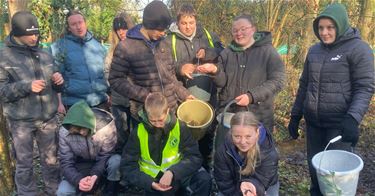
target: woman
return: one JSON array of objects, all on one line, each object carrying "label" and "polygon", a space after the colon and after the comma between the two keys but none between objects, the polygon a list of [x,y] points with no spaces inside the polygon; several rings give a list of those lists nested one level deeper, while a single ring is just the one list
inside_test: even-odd
[{"label": "woman", "polygon": [[[117,136],[118,140],[116,149],[116,153],[121,154],[123,148],[127,140],[129,135],[130,125],[130,116],[129,101],[127,97],[122,96],[118,93],[111,89],[111,111],[115,119],[116,127],[118,131],[118,135]],[[134,25],[129,16],[124,13],[121,13],[115,17],[113,21],[113,29],[110,38],[110,43],[111,45],[106,58],[105,65],[105,72],[108,79],[109,72],[110,68],[114,51],[118,43],[126,39],[126,34],[128,29],[133,27]]]},{"label": "woman", "polygon": [[313,167],[311,161],[314,155],[322,151],[330,140],[338,135],[342,135],[342,140],[334,143],[330,145],[330,149],[336,149],[352,151],[351,147],[355,147],[359,137],[359,125],[368,109],[371,98],[374,92],[374,58],[373,53],[368,44],[361,40],[358,29],[350,27],[348,15],[344,5],[335,3],[329,6],[313,21],[313,29],[316,36],[321,42],[311,47],[307,55],[296,98],[291,114],[291,119],[288,127],[290,135],[295,139],[299,137],[298,130],[299,122],[303,116],[306,123],[306,141],[308,162],[311,179],[310,194],[314,196],[319,196],[323,194],[320,191],[315,169]]},{"label": "woman", "polygon": [[[232,27],[233,42],[225,49],[220,54],[217,67],[212,64],[205,64],[197,67],[198,71],[213,75],[214,81],[218,88],[220,88],[219,97],[219,105],[221,110],[231,99],[236,99],[236,106],[230,109],[234,112],[248,110],[252,111],[268,130],[272,132],[274,123],[273,102],[276,95],[283,87],[285,77],[284,64],[276,50],[272,45],[272,38],[270,32],[258,32],[253,19],[250,15],[240,15],[234,19]],[[216,141],[215,147],[224,141]]]},{"label": "woman", "polygon": [[251,196],[255,195],[260,196],[265,195],[269,195],[273,196],[278,195],[279,186],[278,177],[278,159],[279,159],[272,136],[255,117],[253,113],[245,111],[247,112],[239,112],[234,115],[230,123],[231,127],[230,131],[225,140],[224,145],[221,146],[215,154],[214,161],[214,177],[221,195],[228,195],[235,196],[240,195]]}]

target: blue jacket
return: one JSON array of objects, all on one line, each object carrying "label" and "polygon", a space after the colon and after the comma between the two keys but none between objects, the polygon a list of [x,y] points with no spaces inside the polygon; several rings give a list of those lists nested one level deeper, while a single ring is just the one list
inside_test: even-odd
[{"label": "blue jacket", "polygon": [[87,32],[85,38],[81,39],[71,34],[67,34],[62,38],[52,44],[50,50],[55,59],[57,65],[58,63],[60,71],[64,78],[65,83],[62,95],[62,100],[64,104],[70,106],[79,101],[80,100],[85,100],[91,107],[107,101],[107,97],[106,93],[108,89],[108,84],[104,76],[104,63],[106,52],[103,46],[98,41],[94,39],[91,33]]}]

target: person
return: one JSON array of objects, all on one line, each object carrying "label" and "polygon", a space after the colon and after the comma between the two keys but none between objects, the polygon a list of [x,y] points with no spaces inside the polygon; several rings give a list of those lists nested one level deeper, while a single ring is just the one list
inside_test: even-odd
[{"label": "person", "polygon": [[209,174],[201,167],[202,161],[198,148],[198,144],[193,138],[185,123],[177,119],[171,111],[167,100],[160,91],[149,94],[145,101],[144,109],[139,111],[139,115],[142,119],[134,131],[131,132],[122,157],[121,166],[122,173],[131,184],[139,186],[145,190],[145,195],[180,195],[184,193],[191,195],[210,195],[211,185],[211,179]]},{"label": "person", "polygon": [[245,111],[235,113],[230,122],[231,128],[225,139],[224,144],[215,152],[214,161],[214,177],[218,187],[219,195],[232,195],[237,196],[241,195],[250,196],[261,196],[265,195],[270,196],[274,196],[278,195],[279,186],[278,175],[278,162],[279,158],[272,135],[256,118],[252,112]]},{"label": "person", "polygon": [[291,136],[295,139],[299,137],[298,128],[299,121],[304,117],[306,124],[306,136],[307,156],[311,181],[310,191],[311,195],[321,195],[315,170],[312,165],[311,161],[314,155],[323,150],[330,140],[341,134],[343,140],[330,144],[329,149],[338,149],[351,151],[351,146],[355,146],[358,140],[359,134],[359,125],[362,120],[374,92],[374,58],[373,53],[368,44],[361,40],[358,29],[350,27],[348,16],[345,7],[341,4],[336,3],[328,6],[313,22],[314,33],[321,42],[312,46],[308,52],[300,80],[296,98],[291,113],[291,118],[288,127]]},{"label": "person", "polygon": [[121,156],[113,153],[116,143],[116,130],[114,121],[112,115],[104,110],[97,108],[90,108],[88,104],[82,99],[70,107],[62,123],[62,126],[59,131],[59,157],[61,165],[62,175],[63,179],[60,183],[56,194],[59,196],[70,195],[76,195],[79,193],[91,193],[95,191],[99,185],[101,180],[106,172],[107,185],[102,193],[112,196],[117,194],[120,177],[119,169]]},{"label": "person", "polygon": [[[219,93],[219,112],[223,110],[224,106],[233,99],[236,101],[235,107],[230,107],[229,112],[234,112],[246,110],[252,111],[263,124],[267,130],[272,132],[274,124],[273,102],[276,95],[283,87],[285,79],[285,75],[284,64],[272,44],[271,32],[257,31],[256,25],[251,15],[243,14],[235,18],[232,27],[232,32],[233,40],[225,50],[220,54],[217,66],[213,64],[209,63],[204,64],[197,67],[198,71],[211,74],[217,87],[221,89]],[[215,142],[215,146],[219,145],[223,142],[221,138],[225,137],[216,137]]]},{"label": "person", "polygon": [[0,97],[3,108],[3,113],[6,119],[12,139],[12,146],[14,150],[16,162],[15,181],[17,189],[17,195],[38,195],[38,190],[33,173],[33,160],[34,136],[38,146],[41,165],[42,175],[45,186],[44,195],[54,195],[59,181],[59,167],[57,158],[56,133],[58,126],[56,113],[57,114],[58,101],[57,94],[64,82],[63,78],[54,64],[53,57],[39,48],[39,28],[37,19],[31,12],[25,11],[19,11],[13,15],[11,20],[12,28],[10,34],[5,40],[5,44],[0,53]]},{"label": "person", "polygon": [[[204,75],[197,75],[193,77],[196,73],[195,68],[199,63],[212,62],[217,62],[217,58],[223,47],[218,36],[197,23],[196,12],[191,4],[183,4],[180,8],[177,14],[177,22],[172,24],[169,29],[170,31],[166,40],[172,49],[172,54],[175,61],[177,78],[179,78],[190,92],[196,98],[210,103],[215,108],[217,103],[216,88],[210,76]],[[206,130],[205,136],[199,140],[199,147],[204,159],[203,165],[207,169],[209,169],[210,159],[212,148],[215,126],[213,123],[212,126]]]},{"label": "person", "polygon": [[[123,96],[118,93],[112,89],[110,89],[111,107],[111,112],[114,116],[117,132],[117,137],[118,141],[117,142],[116,153],[122,154],[121,153],[129,135],[130,127],[130,109],[129,100],[127,96]],[[108,52],[105,63],[105,68],[106,78],[108,78],[110,68],[114,51],[119,42],[125,40],[128,29],[134,27],[133,23],[131,19],[128,15],[124,13],[120,13],[114,18],[113,23],[113,28],[111,33],[110,42],[111,45]]]},{"label": "person", "polygon": [[161,1],[153,1],[145,7],[143,15],[143,20],[142,24],[137,25],[127,32],[127,39],[119,44],[115,50],[109,74],[109,82],[112,89],[123,96],[127,96],[130,100],[131,117],[136,121],[140,120],[137,113],[142,106],[148,94],[154,92],[161,92],[167,97],[169,106],[172,112],[176,110],[178,101],[183,101],[189,98],[193,98],[189,93],[176,78],[175,73],[175,69],[173,66],[173,60],[170,55],[170,50],[162,39],[165,35],[165,31],[169,26],[171,22],[171,17],[165,4]]},{"label": "person", "polygon": [[106,52],[103,46],[94,38],[92,33],[87,29],[85,17],[77,10],[70,10],[66,17],[66,32],[62,38],[53,43],[50,47],[50,53],[55,57],[55,61],[58,66],[66,82],[59,98],[59,113],[66,113],[66,110],[75,103],[81,100],[85,100],[91,107],[98,107],[109,110],[107,90],[108,90],[108,84],[104,75],[104,63]]}]

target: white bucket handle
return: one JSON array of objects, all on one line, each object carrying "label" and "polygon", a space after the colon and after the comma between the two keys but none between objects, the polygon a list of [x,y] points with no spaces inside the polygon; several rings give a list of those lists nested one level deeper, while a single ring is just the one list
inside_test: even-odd
[{"label": "white bucket handle", "polygon": [[343,136],[339,135],[329,141],[324,150],[320,159],[319,164],[319,171],[323,171],[321,169],[321,163],[327,149],[330,144],[338,141],[343,138],[341,137]]}]

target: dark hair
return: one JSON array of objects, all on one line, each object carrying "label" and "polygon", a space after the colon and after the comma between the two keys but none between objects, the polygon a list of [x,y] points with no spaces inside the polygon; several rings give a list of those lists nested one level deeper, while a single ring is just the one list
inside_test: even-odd
[{"label": "dark hair", "polygon": [[177,13],[177,21],[179,21],[180,20],[182,16],[191,16],[195,18],[196,18],[196,12],[194,8],[191,4],[183,4],[180,8],[178,12]]},{"label": "dark hair", "polygon": [[240,19],[244,19],[250,22],[252,26],[254,26],[256,29],[257,25],[255,21],[253,16],[249,14],[242,14],[234,18],[233,22],[234,20],[234,22],[240,20]]}]

